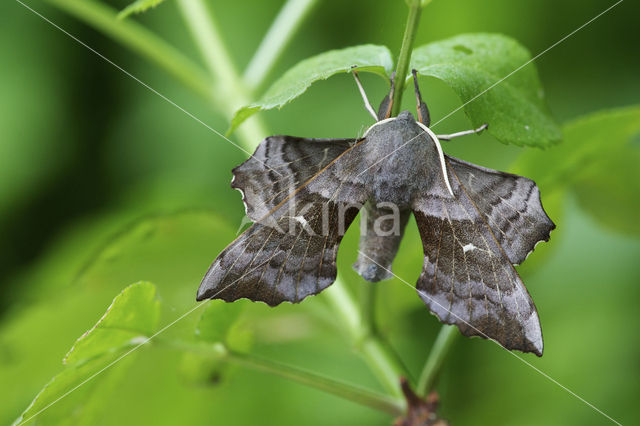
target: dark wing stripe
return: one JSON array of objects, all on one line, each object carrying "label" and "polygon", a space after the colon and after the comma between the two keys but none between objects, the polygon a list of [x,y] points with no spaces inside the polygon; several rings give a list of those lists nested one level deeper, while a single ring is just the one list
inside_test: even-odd
[{"label": "dark wing stripe", "polygon": [[[474,226],[474,231],[481,237],[487,249],[488,254],[491,260],[492,269],[496,278],[496,287],[499,292],[499,283],[497,279],[497,274],[495,274],[495,266],[493,260],[494,256],[491,252],[490,248],[486,239],[478,229]],[[501,266],[511,285],[513,291],[517,291],[517,286],[514,282],[512,276],[509,272],[515,273],[515,270],[510,271],[505,268],[514,268],[509,262],[508,266],[503,262]],[[479,215],[486,226],[495,243],[502,254],[506,259],[506,255],[503,250],[483,215],[479,214]],[[470,197],[466,189],[460,181],[455,171],[452,171],[460,187],[478,213],[480,212],[474,202]],[[456,200],[465,213],[469,220],[473,223],[475,223],[464,204],[456,197]],[[513,299],[516,305],[515,313],[519,323],[523,323],[520,312],[517,297]],[[502,299],[502,294],[500,291],[500,305],[502,309],[505,309]],[[505,327],[505,322],[501,324],[504,331]],[[524,295],[520,289],[520,293],[524,298]],[[471,322],[471,315],[468,320]]]},{"label": "dark wing stripe", "polygon": [[353,147],[355,139],[308,139],[285,136],[274,136],[264,139],[254,153],[248,160],[233,170],[234,178],[231,186],[240,190],[244,193],[243,200],[248,215],[254,222],[264,218],[266,213],[270,213],[286,199],[286,195],[302,185],[343,153]]},{"label": "dark wing stripe", "polygon": [[[284,198],[266,214],[264,223],[257,222],[220,254],[203,280],[198,293],[198,299],[217,298],[230,301],[242,298],[265,302],[273,307],[283,301],[298,302],[312,294],[316,294],[334,281],[337,273],[336,260],[339,244],[343,236],[340,219],[337,214],[340,210],[334,199],[348,199],[355,203],[364,203],[369,197],[369,187],[365,180],[352,181],[349,174],[360,162],[362,157],[356,155],[344,156],[365,140],[361,140],[343,152]],[[355,209],[347,212],[344,222],[345,228],[349,226],[355,217]],[[316,231],[329,225],[327,235]],[[238,283],[232,288],[224,287],[230,282]],[[332,167],[342,157],[342,163]],[[324,213],[329,213],[326,223]],[[319,165],[324,165],[324,157]]]},{"label": "dark wing stripe", "polygon": [[[304,272],[304,266],[307,258],[307,254],[312,240],[312,238],[309,238],[307,242],[307,243],[304,254],[301,261],[296,280],[295,293],[295,300],[300,300],[299,297],[299,288],[303,270]],[[317,288],[317,279],[316,277],[316,290]]]},{"label": "dark wing stripe", "polygon": [[534,182],[527,178],[482,167],[451,157],[447,156],[446,162],[451,174],[458,180],[477,210],[483,215],[493,233],[497,235],[497,240],[512,264],[518,264],[522,262],[539,241],[547,241],[551,231],[555,226],[545,213],[540,202],[539,192]]},{"label": "dark wing stripe", "polygon": [[[495,188],[489,187],[486,189],[489,191],[501,200],[502,204],[503,203],[512,210],[519,215],[523,214],[527,211],[522,211],[516,208],[503,197],[498,194],[495,190]],[[535,184],[532,184],[528,190],[527,194],[524,198],[529,202],[532,193],[535,188]],[[522,217],[527,221],[529,225],[535,226],[535,223],[526,215]],[[511,192],[510,196],[513,196],[513,192]]]},{"label": "dark wing stripe", "polygon": [[[277,169],[289,167],[290,165],[309,158],[316,156],[315,152],[311,154],[300,157],[288,162],[284,162],[281,166],[272,167],[273,170],[277,170]],[[320,163],[321,165],[326,158],[327,157],[323,157],[322,161]],[[324,149],[328,154],[328,148],[325,147]]]},{"label": "dark wing stripe", "polygon": [[[425,261],[417,286],[421,297],[429,307],[443,322],[457,325],[464,335],[476,335],[495,340],[509,349],[514,349],[542,354],[542,337],[535,307],[507,256],[493,232],[486,217],[482,214],[455,173],[451,171],[450,181],[454,188],[455,198],[450,198],[438,189],[415,199],[413,208],[423,242]],[[434,199],[439,201],[434,210]]]}]

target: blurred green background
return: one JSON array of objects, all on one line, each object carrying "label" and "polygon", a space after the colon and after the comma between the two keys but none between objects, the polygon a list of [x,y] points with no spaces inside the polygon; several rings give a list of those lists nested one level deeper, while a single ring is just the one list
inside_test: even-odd
[{"label": "blurred green background", "polygon": [[[244,213],[239,194],[229,188],[230,169],[244,160],[246,155],[14,1],[0,3],[0,267],[0,424],[15,420],[47,381],[63,368],[60,361],[75,339],[95,323],[118,292],[133,281],[148,280],[157,284],[164,306],[163,325],[193,306],[199,279],[218,252],[231,241]],[[523,356],[527,361],[625,425],[640,419],[640,343],[638,305],[640,293],[640,243],[635,236],[610,230],[582,209],[570,191],[553,200],[541,196],[558,228],[547,243],[519,269],[539,311],[545,339],[545,357]],[[177,352],[144,347],[116,386],[91,387],[92,396],[104,409],[91,424],[390,424],[388,416],[327,394],[265,374],[233,368],[213,382],[198,377],[198,368]],[[441,414],[454,424],[563,425],[607,424],[607,419],[496,345],[480,339],[458,339],[440,380]],[[591,112],[638,103],[640,98],[639,3],[626,1],[535,61],[551,108],[560,124]],[[436,0],[424,10],[415,46],[466,32],[499,32],[515,38],[536,55],[614,3],[602,1]],[[339,332],[320,295],[299,305],[274,308],[246,303],[256,353],[380,390],[375,379]],[[299,60],[330,49],[365,43],[383,44],[398,52],[407,13],[403,0],[385,2],[325,0],[318,3],[271,74],[271,81]],[[261,113],[269,132],[318,137],[352,137],[371,123],[350,76],[346,74],[315,84],[303,97],[280,111]],[[32,1],[27,4],[222,133],[229,123],[203,101],[149,62],[44,2]],[[380,283],[379,324],[416,376],[440,326],[411,289],[396,279]],[[283,2],[279,0],[208,2],[238,68],[244,68]],[[524,149],[503,145],[487,134],[458,140],[445,146],[446,152],[484,166],[506,170]],[[202,62],[172,0],[135,18],[197,61]],[[409,282],[417,280],[423,256],[415,224],[411,221],[393,271]],[[435,121],[460,105],[452,91],[437,80],[423,79],[421,88]],[[349,232],[339,253],[340,273],[347,282],[360,285],[349,265],[355,260],[357,233]],[[374,105],[386,93],[386,83],[377,76],[361,76]],[[469,128],[465,114],[460,111],[437,127],[439,134]],[[194,313],[167,333],[191,333],[199,315]],[[627,200],[629,210],[640,208],[639,193]],[[127,1],[110,1],[111,6],[122,9]],[[407,109],[414,110],[413,98],[405,96]]]}]

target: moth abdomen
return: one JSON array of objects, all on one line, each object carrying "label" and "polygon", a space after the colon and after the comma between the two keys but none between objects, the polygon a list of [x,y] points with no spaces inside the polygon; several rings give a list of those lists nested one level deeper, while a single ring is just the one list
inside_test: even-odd
[{"label": "moth abdomen", "polygon": [[361,212],[361,232],[358,261],[352,266],[364,279],[370,282],[376,282],[392,278],[391,265],[397,253],[410,214],[410,210],[401,210],[395,205],[391,203],[376,203],[368,202]]}]

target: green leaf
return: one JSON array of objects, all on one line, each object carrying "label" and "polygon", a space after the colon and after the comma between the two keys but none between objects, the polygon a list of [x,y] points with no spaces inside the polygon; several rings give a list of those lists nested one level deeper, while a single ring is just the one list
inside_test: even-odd
[{"label": "green leaf", "polygon": [[563,127],[565,138],[563,143],[545,151],[526,151],[517,161],[514,166],[514,172],[534,178],[541,188],[543,195],[547,189],[558,190],[564,189],[574,191],[582,207],[604,225],[618,231],[640,235],[640,223],[638,222],[637,203],[631,201],[637,199],[640,192],[640,144],[638,140],[640,133],[640,105],[599,112],[574,120]]},{"label": "green leaf", "polygon": [[575,193],[581,206],[597,220],[604,225],[619,232],[640,236],[640,222],[638,218],[638,205],[636,201],[640,195],[640,106],[636,106],[597,113],[570,123],[565,127],[568,145],[576,147],[581,146],[593,146],[592,155],[576,165],[577,170],[571,186]]},{"label": "green leaf", "polygon": [[461,35],[448,39],[428,44],[415,49],[412,55],[412,65],[420,74],[435,77],[447,83],[465,104],[463,108],[475,128],[485,123],[489,124],[488,132],[502,142],[519,145],[546,147],[558,142],[561,138],[561,131],[551,116],[545,101],[543,92],[535,66],[531,62],[504,80],[500,81],[531,59],[530,53],[516,41],[503,35],[478,33]]},{"label": "green leaf", "polygon": [[153,284],[146,282],[140,282],[129,286],[117,296],[98,323],[77,340],[64,359],[64,364],[73,364],[102,355],[108,352],[120,351],[125,348],[137,345],[143,342],[152,335],[157,325],[160,313],[160,303],[156,296],[156,289]]},{"label": "green leaf", "polygon": [[[140,282],[127,287],[117,296],[97,324],[78,339],[66,356],[64,362],[69,366],[52,379],[38,394],[14,425],[38,415],[38,423],[67,424],[94,424],[103,405],[95,393],[103,394],[113,389],[123,370],[123,366],[131,362],[132,356],[121,357],[125,350],[145,342],[153,333],[157,325],[160,312],[160,302],[156,299],[156,286],[147,282]],[[117,370],[114,363],[118,364]]]},{"label": "green leaf", "polygon": [[[13,426],[23,424],[33,419],[40,425],[93,425],[100,421],[102,414],[107,407],[103,401],[116,391],[134,357],[130,355],[118,361],[119,353],[111,353],[98,358],[68,367],[54,377],[46,384],[19,418],[14,421]],[[114,366],[105,370],[106,366],[117,361]]]},{"label": "green leaf", "polygon": [[603,159],[595,170],[575,184],[574,188],[579,204],[599,222],[605,226],[621,233],[640,236],[640,224],[637,199],[640,194],[640,147],[636,144],[634,148],[628,147],[617,152],[615,156],[611,155]]},{"label": "green leaf", "polygon": [[118,15],[118,19],[123,19],[133,14],[137,14],[145,12],[149,9],[157,6],[166,0],[136,0],[121,11]]},{"label": "green leaf", "polygon": [[[208,210],[189,209],[143,216],[124,227],[122,217],[105,229],[104,218],[91,226],[99,226],[102,233],[90,232],[84,223],[76,224],[72,248],[58,242],[51,247],[37,274],[24,283],[30,284],[62,275],[67,278],[54,288],[34,293],[29,306],[16,306],[12,315],[8,315],[0,334],[0,383],[22,383],[19,387],[0,386],[0,424],[8,424],[22,411],[44,384],[60,371],[60,357],[68,351],[72,343],[95,323],[125,284],[143,279],[153,282],[162,298],[161,324],[168,324],[193,307],[198,283],[212,260],[234,237],[236,226],[230,226],[224,218]],[[43,423],[72,424],[77,417],[68,415],[76,409],[86,413],[89,404],[101,405],[100,423],[121,423],[120,407],[135,399],[135,410],[127,412],[128,423],[148,423],[151,416],[154,424],[174,424],[185,418],[196,419],[191,423],[206,423],[215,409],[204,405],[211,402],[211,394],[187,385],[182,375],[175,372],[182,354],[169,350],[152,350],[146,344],[38,416],[38,420],[47,418],[56,419]],[[177,322],[160,335],[166,340],[192,337],[200,315],[206,306],[202,306],[199,310]],[[64,371],[71,375],[71,369],[79,369],[77,384],[109,363],[106,358],[115,359],[123,352],[118,351],[67,366]],[[166,409],[159,409],[155,397],[157,389],[162,389],[163,397],[180,403]],[[88,256],[79,256],[80,251],[87,249],[87,235],[98,236],[102,244],[90,245]],[[78,275],[78,259],[92,259]],[[116,378],[125,363],[134,363],[122,372],[127,376],[120,381]],[[105,383],[115,380],[115,393],[106,392]],[[92,395],[85,395],[85,389],[91,389]],[[128,211],[124,216],[131,217],[132,212]],[[69,263],[63,271],[58,268]],[[115,223],[120,230],[114,233]],[[47,266],[55,262],[56,267]]]},{"label": "green leaf", "polygon": [[259,101],[244,107],[237,111],[232,120],[229,133],[236,129],[240,124],[252,115],[259,111],[282,107],[305,92],[314,82],[327,79],[336,74],[350,71],[355,64],[359,71],[370,72],[386,77],[390,75],[393,66],[393,62],[390,52],[385,46],[371,45],[360,45],[343,49],[329,51],[301,61],[288,71],[270,87]]}]

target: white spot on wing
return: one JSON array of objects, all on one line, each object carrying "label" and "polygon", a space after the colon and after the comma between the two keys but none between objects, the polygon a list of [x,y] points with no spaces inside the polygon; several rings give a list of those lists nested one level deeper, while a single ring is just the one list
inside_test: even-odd
[{"label": "white spot on wing", "polygon": [[304,217],[300,215],[301,216],[294,216],[293,218],[297,221],[304,227],[306,228],[308,225],[308,223]]},{"label": "white spot on wing", "polygon": [[233,188],[234,189],[238,190],[241,194],[242,199],[245,211],[245,215],[248,215],[248,206],[246,200],[246,198],[244,192],[241,188],[237,187],[233,187],[233,184],[236,178],[236,176],[234,173],[232,176],[231,185]]},{"label": "white spot on wing", "polygon": [[464,253],[477,249],[477,247],[471,243],[468,243],[462,247]]}]

